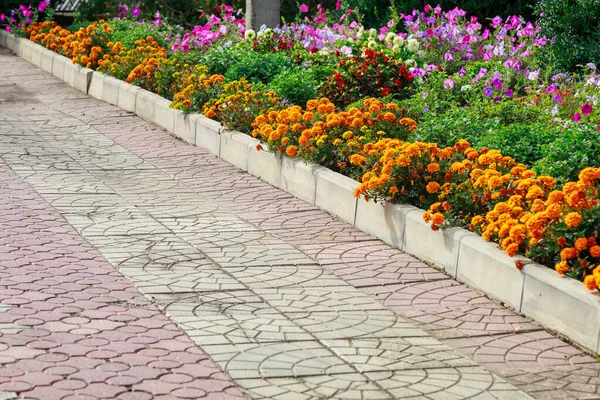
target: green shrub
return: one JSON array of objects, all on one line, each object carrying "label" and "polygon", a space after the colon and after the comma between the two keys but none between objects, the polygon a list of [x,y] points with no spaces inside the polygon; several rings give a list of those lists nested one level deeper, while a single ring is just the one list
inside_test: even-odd
[{"label": "green shrub", "polygon": [[411,134],[410,141],[421,141],[437,143],[441,146],[451,146],[459,140],[464,139],[473,144],[477,143],[480,137],[492,134],[500,127],[499,118],[482,118],[477,114],[465,112],[463,108],[453,108],[443,115],[425,117],[418,122],[418,129]]},{"label": "green shrub", "polygon": [[554,46],[547,46],[542,58],[554,63],[556,68],[560,70],[575,70],[580,66],[590,62],[596,63],[600,62],[600,0],[540,0],[535,10],[542,15],[539,21],[543,34],[550,38],[554,37],[556,41]]},{"label": "green shrub", "polygon": [[320,82],[316,78],[313,70],[309,69],[302,69],[297,71],[291,70],[284,70],[273,79],[268,88],[274,91],[282,100],[286,100],[292,104],[304,106],[309,100],[318,97],[317,88]]},{"label": "green shrub", "polygon": [[535,169],[540,173],[552,176],[560,182],[575,181],[580,171],[587,167],[600,167],[600,134],[595,125],[586,123],[567,128],[552,142],[543,147],[544,157],[535,164]]},{"label": "green shrub", "polygon": [[497,149],[501,151],[503,155],[509,156],[515,158],[518,162],[531,166],[545,155],[543,151],[544,146],[554,141],[557,136],[561,134],[561,130],[546,124],[514,124],[490,132],[477,139],[475,144],[478,148],[487,147],[491,149]]},{"label": "green shrub", "polygon": [[231,81],[238,80],[244,78],[253,83],[269,83],[277,75],[286,68],[290,67],[291,63],[288,57],[282,53],[272,53],[262,54],[251,51],[240,53],[234,63],[229,65],[225,77]]},{"label": "green shrub", "polygon": [[110,21],[110,25],[113,29],[113,33],[109,35],[109,40],[115,43],[120,41],[126,48],[131,49],[135,47],[135,42],[142,38],[153,37],[158,42],[160,46],[164,48],[167,46],[167,42],[157,27],[151,24],[144,24],[126,19],[122,20],[116,20]]}]

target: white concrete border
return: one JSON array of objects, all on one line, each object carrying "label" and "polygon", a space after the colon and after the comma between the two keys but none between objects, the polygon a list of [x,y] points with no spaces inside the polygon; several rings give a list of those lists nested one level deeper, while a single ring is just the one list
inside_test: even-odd
[{"label": "white concrete border", "polygon": [[[496,244],[485,242],[481,237],[460,228],[453,228],[443,232],[434,232],[422,220],[423,210],[408,205],[378,204],[355,199],[353,193],[358,183],[324,167],[255,149],[259,141],[239,132],[227,132],[216,122],[197,114],[185,116],[180,112],[169,108],[169,102],[157,95],[94,72],[81,68],[78,72],[84,76],[91,96],[113,102],[147,120],[154,122],[184,140],[206,149],[212,153],[305,201],[314,204],[388,243],[420,258],[442,266],[449,274],[503,302],[525,315],[566,336],[583,347],[597,354],[600,352],[600,294],[587,291],[581,283],[569,278],[559,276],[551,269],[538,265],[523,257],[509,257]],[[63,79],[74,80],[65,64],[65,58],[42,48],[36,49],[36,44],[23,45],[22,40],[0,30],[0,44]],[[527,265],[520,272],[515,266],[517,259]],[[39,62],[34,55],[39,50]],[[129,98],[120,101],[121,94]],[[79,91],[84,86],[77,84]]]}]

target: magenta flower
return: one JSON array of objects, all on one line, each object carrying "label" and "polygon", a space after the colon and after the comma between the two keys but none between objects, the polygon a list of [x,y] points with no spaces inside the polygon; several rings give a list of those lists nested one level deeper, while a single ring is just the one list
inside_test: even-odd
[{"label": "magenta flower", "polygon": [[43,0],[38,6],[38,11],[42,14],[49,5],[49,1]]},{"label": "magenta flower", "polygon": [[11,26],[8,25],[5,27],[6,31],[11,32],[12,30]]},{"label": "magenta flower", "polygon": [[581,117],[580,113],[576,113],[573,115],[573,119],[576,123],[577,122],[581,121]]},{"label": "magenta flower", "polygon": [[3,14],[0,14],[0,21],[4,21],[6,18],[5,14],[1,13]]},{"label": "magenta flower", "polygon": [[303,13],[307,13],[309,9],[307,5],[306,4],[302,4],[300,7],[300,11]]},{"label": "magenta flower", "polygon": [[507,88],[504,93],[507,97],[512,98],[514,94],[513,91]]},{"label": "magenta flower", "polygon": [[132,15],[134,19],[138,17],[141,13],[141,10],[138,8],[133,8],[131,12],[132,12]]},{"label": "magenta flower", "polygon": [[588,115],[592,113],[593,111],[593,107],[588,103],[590,102],[586,102],[583,106],[580,107],[581,111],[583,114],[584,115]]}]

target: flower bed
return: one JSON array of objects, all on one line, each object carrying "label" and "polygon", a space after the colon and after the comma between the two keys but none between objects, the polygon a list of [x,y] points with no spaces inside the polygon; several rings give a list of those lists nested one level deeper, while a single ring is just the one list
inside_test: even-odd
[{"label": "flower bed", "polygon": [[[201,111],[228,127],[260,137],[270,150],[323,165],[360,181],[355,195],[428,208],[423,217],[434,229],[463,226],[498,244],[511,256],[518,252],[585,283],[590,290],[600,285],[598,230],[600,223],[600,178],[596,100],[600,79],[591,64],[585,72],[566,76],[546,68],[536,54],[550,44],[535,25],[513,16],[504,20],[497,17],[487,27],[458,9],[445,12],[438,7],[402,15],[378,30],[365,31],[355,19],[353,10],[318,11],[311,19],[302,7],[301,20],[272,30],[245,31],[241,16],[226,6],[204,24],[186,32],[165,24],[157,14],[150,22],[141,22],[138,9],[121,8],[119,20],[97,22],[73,32],[49,22],[22,21],[12,29],[80,64],[122,79],[173,100],[172,107],[186,112]],[[33,17],[30,6],[19,10],[25,18]],[[516,141],[511,130],[526,133]],[[580,137],[590,142],[582,150]],[[459,112],[467,117],[461,122]]]}]

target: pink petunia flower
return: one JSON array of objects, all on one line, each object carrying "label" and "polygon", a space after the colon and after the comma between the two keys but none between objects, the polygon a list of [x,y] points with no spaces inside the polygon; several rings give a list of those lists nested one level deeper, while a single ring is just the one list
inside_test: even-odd
[{"label": "pink petunia flower", "polygon": [[586,102],[583,106],[580,107],[581,111],[583,114],[584,115],[588,115],[592,113],[593,111],[593,107],[588,103],[590,102]]},{"label": "pink petunia flower", "polygon": [[581,121],[581,117],[580,113],[576,113],[573,115],[573,119],[576,123],[577,122]]},{"label": "pink petunia flower", "polygon": [[306,4],[302,4],[300,7],[300,11],[303,13],[307,13],[309,9],[307,5]]}]

